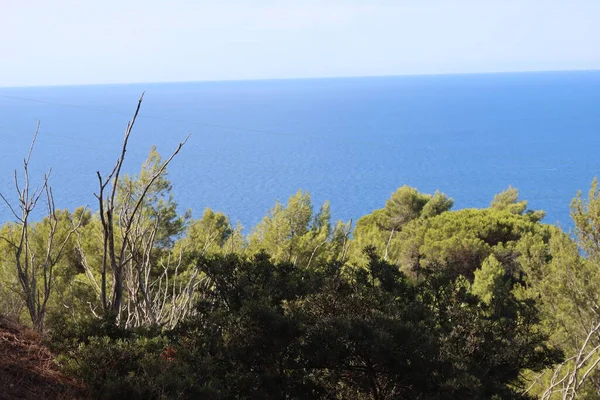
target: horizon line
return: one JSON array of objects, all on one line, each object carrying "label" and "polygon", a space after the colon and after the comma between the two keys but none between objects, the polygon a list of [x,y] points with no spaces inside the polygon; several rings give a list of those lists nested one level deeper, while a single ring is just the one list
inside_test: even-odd
[{"label": "horizon line", "polygon": [[10,85],[8,86],[0,85],[0,89],[38,88],[67,87],[100,86],[107,86],[111,85],[118,86],[136,85],[177,84],[208,83],[241,82],[278,81],[303,80],[349,79],[380,78],[409,77],[455,76],[474,75],[501,75],[522,74],[545,73],[558,73],[579,72],[586,73],[600,72],[600,68],[596,69],[568,69],[546,70],[526,70],[504,71],[465,72],[437,73],[414,73],[383,75],[353,75],[301,77],[267,78],[252,78],[240,79],[236,78],[228,79],[211,79],[160,81],[109,82],[89,83],[76,83],[72,84],[66,83],[50,84],[28,85]]}]

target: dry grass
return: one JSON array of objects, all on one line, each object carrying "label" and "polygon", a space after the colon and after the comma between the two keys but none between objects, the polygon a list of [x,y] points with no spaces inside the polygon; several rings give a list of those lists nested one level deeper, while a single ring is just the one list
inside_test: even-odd
[{"label": "dry grass", "polygon": [[83,399],[87,398],[85,387],[75,380],[66,376],[60,372],[54,362],[54,357],[48,349],[42,345],[40,339],[36,333],[0,315],[0,400],[11,399]]}]

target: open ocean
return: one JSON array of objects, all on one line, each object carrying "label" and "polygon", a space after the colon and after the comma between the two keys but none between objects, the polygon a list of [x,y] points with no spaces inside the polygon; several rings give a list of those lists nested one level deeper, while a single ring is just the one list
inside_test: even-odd
[{"label": "open ocean", "polygon": [[[547,210],[546,222],[570,228],[569,204],[579,189],[586,193],[594,176],[600,175],[600,72],[561,72],[557,73],[529,73],[283,80],[10,88],[0,88],[0,192],[15,200],[13,170],[20,170],[38,119],[42,124],[30,167],[34,184],[40,181],[44,170],[52,167],[52,184],[57,207],[70,208],[85,204],[96,210],[97,169],[107,175],[117,159],[124,131],[142,91],[147,92],[138,121],[131,138],[125,172],[137,173],[152,144],[166,157],[189,133],[193,135],[169,168],[174,195],[182,211],[190,207],[198,218],[206,206],[226,213],[235,221],[240,220],[247,230],[261,219],[277,200],[285,201],[300,188],[310,191],[316,207],[329,198],[334,219],[354,219],[381,207],[396,188],[406,184],[428,193],[440,190],[455,199],[455,209],[487,206],[494,195],[512,184],[531,208]],[[6,206],[0,203],[0,222],[12,218]]]}]

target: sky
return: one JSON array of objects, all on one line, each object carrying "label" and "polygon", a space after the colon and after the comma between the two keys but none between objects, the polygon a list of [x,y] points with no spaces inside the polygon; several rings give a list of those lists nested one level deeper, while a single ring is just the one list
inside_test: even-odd
[{"label": "sky", "polygon": [[64,85],[110,83],[159,82],[428,74],[600,69],[600,0],[262,0],[0,0],[0,86]]}]

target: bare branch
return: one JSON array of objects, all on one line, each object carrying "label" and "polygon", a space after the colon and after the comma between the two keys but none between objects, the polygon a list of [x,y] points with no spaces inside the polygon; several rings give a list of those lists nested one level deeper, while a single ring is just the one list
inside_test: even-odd
[{"label": "bare branch", "polygon": [[[117,205],[117,192],[122,189],[121,176],[130,136],[139,114],[144,95],[139,100],[133,117],[126,128],[120,154],[114,167],[106,179],[97,171],[99,190],[95,195],[99,203],[99,212],[103,235],[103,257],[101,273],[102,280],[100,290],[104,312],[114,312],[118,321],[124,322],[126,326],[140,324],[149,318],[154,324],[160,311],[155,308],[150,286],[151,252],[155,245],[156,235],[159,228],[157,215],[154,226],[142,226],[141,210],[146,201],[146,196],[156,181],[164,172],[169,164],[188,140],[189,136],[181,143],[166,161],[162,163],[148,181],[144,183],[136,199],[133,195],[134,188],[128,186],[129,193],[125,193],[124,200]],[[109,264],[113,282],[111,300],[108,300],[107,276],[109,271]],[[110,192],[105,196],[110,183]],[[143,300],[139,302],[140,295]]]}]

